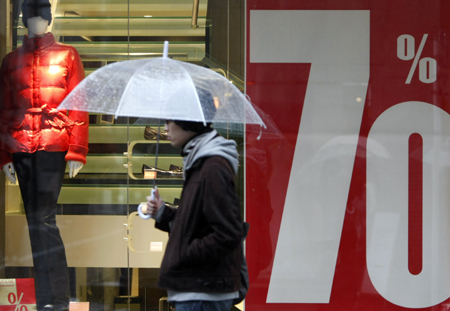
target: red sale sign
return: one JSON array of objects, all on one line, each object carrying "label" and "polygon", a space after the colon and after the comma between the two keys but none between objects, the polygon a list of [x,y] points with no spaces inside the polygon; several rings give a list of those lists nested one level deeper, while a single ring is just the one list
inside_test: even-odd
[{"label": "red sale sign", "polygon": [[34,279],[27,278],[23,279],[0,279],[0,311],[29,311],[36,310],[36,303],[35,292]]},{"label": "red sale sign", "polygon": [[400,310],[409,309],[446,310],[450,303],[450,124],[449,70],[450,2],[437,0],[323,1],[289,1],[247,0],[247,92],[253,103],[269,115],[282,134],[263,136],[260,141],[252,131],[248,131],[246,154],[246,215],[251,228],[247,241],[247,255],[250,277],[250,290],[246,299],[246,310]]}]

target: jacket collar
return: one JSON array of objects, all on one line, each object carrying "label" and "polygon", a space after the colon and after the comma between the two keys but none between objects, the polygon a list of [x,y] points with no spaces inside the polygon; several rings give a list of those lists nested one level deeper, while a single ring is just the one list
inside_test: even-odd
[{"label": "jacket collar", "polygon": [[56,42],[54,37],[52,33],[49,32],[44,35],[44,37],[39,37],[29,38],[28,35],[25,35],[23,41],[23,45],[26,50],[34,51],[35,50],[43,50],[52,45]]}]

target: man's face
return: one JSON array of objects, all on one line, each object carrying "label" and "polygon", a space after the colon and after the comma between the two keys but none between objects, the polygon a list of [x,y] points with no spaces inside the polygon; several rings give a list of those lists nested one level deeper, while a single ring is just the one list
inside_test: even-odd
[{"label": "man's face", "polygon": [[168,140],[171,142],[172,146],[180,148],[184,146],[196,133],[192,131],[186,131],[184,130],[178,125],[173,121],[166,121],[164,128],[164,129],[167,133]]}]

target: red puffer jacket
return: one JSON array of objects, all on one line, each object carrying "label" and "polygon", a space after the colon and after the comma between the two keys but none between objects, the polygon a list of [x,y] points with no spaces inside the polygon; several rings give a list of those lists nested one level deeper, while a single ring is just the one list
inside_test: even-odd
[{"label": "red puffer jacket", "polygon": [[42,150],[51,152],[68,151],[66,155],[66,161],[72,160],[86,163],[86,157],[88,150],[88,133],[89,119],[88,112],[56,110],[58,106],[69,93],[84,77],[84,69],[80,58],[76,50],[71,46],[57,42],[51,33],[47,33],[43,38],[30,38],[26,35],[22,46],[8,54],[3,60],[0,70],[0,167],[12,161],[11,154],[19,152],[31,153]]}]

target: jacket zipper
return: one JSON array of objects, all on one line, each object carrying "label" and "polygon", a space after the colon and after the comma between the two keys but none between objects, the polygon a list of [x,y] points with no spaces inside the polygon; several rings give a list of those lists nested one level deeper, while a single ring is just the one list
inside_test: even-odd
[{"label": "jacket zipper", "polygon": [[[38,83],[40,78],[39,75],[39,65],[40,61],[39,52],[39,47],[36,41],[35,43],[35,48],[33,52],[33,57],[32,78],[32,108],[38,108],[39,100],[40,96],[39,91],[39,83]],[[37,130],[38,128],[36,123],[38,118],[36,114],[31,114],[32,122],[32,130],[33,132]]]}]

